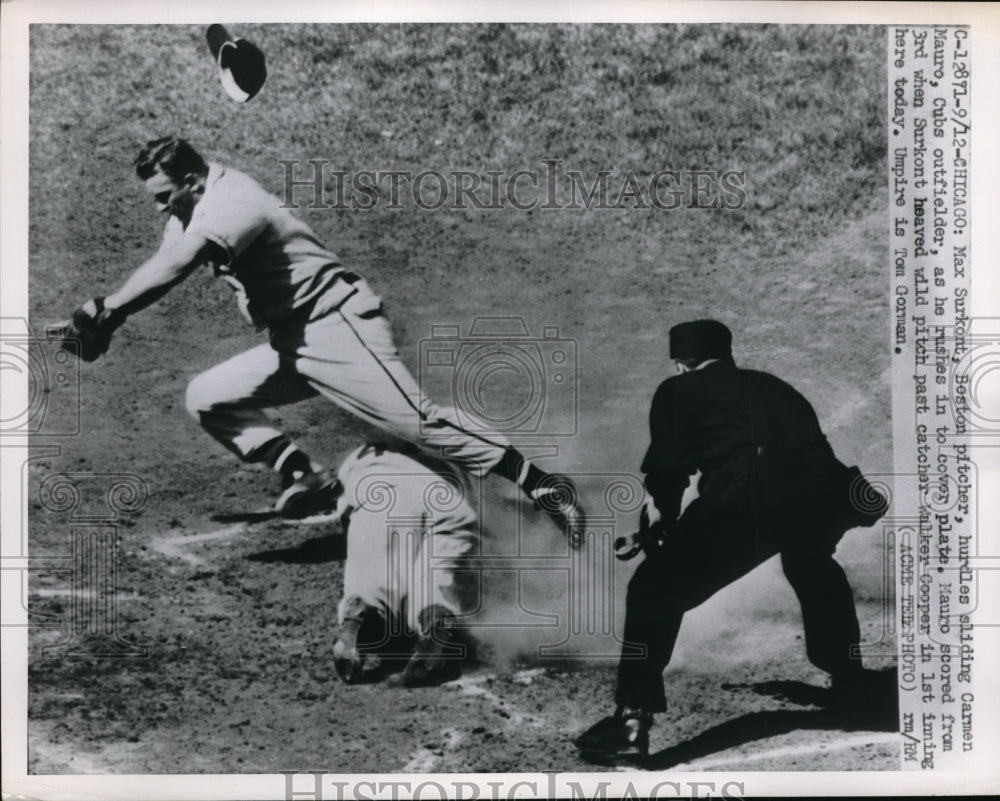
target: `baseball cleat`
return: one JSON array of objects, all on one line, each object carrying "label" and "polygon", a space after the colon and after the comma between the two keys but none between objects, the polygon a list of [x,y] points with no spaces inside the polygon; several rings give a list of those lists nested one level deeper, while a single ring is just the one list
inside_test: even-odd
[{"label": "baseball cleat", "polygon": [[406,687],[434,686],[461,676],[464,648],[456,642],[454,627],[454,617],[447,611],[432,607],[421,613],[421,635],[402,674],[402,682]]},{"label": "baseball cleat", "polygon": [[652,724],[652,714],[644,711],[627,709],[618,709],[614,715],[605,717],[577,738],[574,743],[582,754],[598,757],[634,755],[643,756],[648,755],[649,745],[649,730]]},{"label": "baseball cleat", "polygon": [[833,711],[858,720],[862,719],[876,721],[883,718],[888,724],[898,718],[897,674],[895,670],[885,670],[858,669],[833,675],[828,694],[826,706]]},{"label": "baseball cleat", "polygon": [[307,474],[286,489],[275,503],[275,511],[287,518],[302,518],[321,513],[330,513],[334,511],[338,500],[343,491],[343,486],[334,473],[327,470]]},{"label": "baseball cleat", "polygon": [[335,672],[345,684],[354,684],[375,681],[381,677],[382,662],[376,654],[366,653],[363,640],[366,629],[370,630],[373,623],[379,623],[382,617],[378,610],[366,604],[357,596],[348,601],[343,622],[333,648]]},{"label": "baseball cleat", "polygon": [[537,508],[545,512],[565,534],[571,546],[576,549],[582,546],[586,533],[586,514],[579,500],[579,493],[576,486],[570,478],[562,474],[548,473],[530,494]]}]

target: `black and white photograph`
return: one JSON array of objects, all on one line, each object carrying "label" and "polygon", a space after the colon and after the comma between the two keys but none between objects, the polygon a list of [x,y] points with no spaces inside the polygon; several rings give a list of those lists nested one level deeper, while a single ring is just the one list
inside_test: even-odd
[{"label": "black and white photograph", "polygon": [[298,2],[254,14],[236,4],[74,7],[10,3],[4,42],[2,418],[5,798],[343,798],[712,797],[869,792],[997,792],[995,642],[1000,625],[994,497],[1000,412],[1000,310],[995,302],[995,239],[986,205],[969,208],[992,173],[990,75],[975,71],[999,19],[966,3],[948,19],[883,7],[877,19],[761,4],[594,13],[385,8],[369,14]]}]

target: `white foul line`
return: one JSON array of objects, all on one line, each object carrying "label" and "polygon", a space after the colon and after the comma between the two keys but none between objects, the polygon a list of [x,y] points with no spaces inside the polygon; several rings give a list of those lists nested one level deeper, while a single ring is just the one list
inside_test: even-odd
[{"label": "white foul line", "polygon": [[234,537],[244,532],[247,528],[246,524],[240,523],[213,531],[197,534],[175,533],[176,530],[153,537],[149,540],[149,547],[156,552],[169,557],[186,561],[193,565],[199,565],[204,564],[204,560],[186,550],[187,546],[199,544],[204,542]]}]

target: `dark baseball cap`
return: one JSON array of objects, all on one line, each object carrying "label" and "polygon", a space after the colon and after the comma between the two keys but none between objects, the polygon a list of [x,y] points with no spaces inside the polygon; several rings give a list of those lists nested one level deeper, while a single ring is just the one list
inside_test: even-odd
[{"label": "dark baseball cap", "polygon": [[212,24],[208,29],[206,34],[209,48],[218,66],[221,81],[226,92],[233,100],[243,103],[255,96],[263,86],[267,74],[264,54],[261,50],[247,40],[240,38],[233,39],[222,24]]},{"label": "dark baseball cap", "polygon": [[702,360],[732,357],[732,333],[723,323],[713,320],[695,320],[673,326],[669,332],[669,349],[671,358],[677,360],[697,359]]}]

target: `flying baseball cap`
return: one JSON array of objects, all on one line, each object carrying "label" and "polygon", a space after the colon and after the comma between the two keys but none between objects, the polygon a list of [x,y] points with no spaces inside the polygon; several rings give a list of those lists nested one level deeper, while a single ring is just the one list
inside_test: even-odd
[{"label": "flying baseball cap", "polygon": [[212,24],[207,31],[207,39],[209,48],[218,66],[220,78],[225,91],[236,102],[243,103],[254,97],[262,88],[267,76],[264,53],[247,40],[240,38],[233,39],[221,24]]},{"label": "flying baseball cap", "polygon": [[697,359],[702,360],[732,357],[732,333],[723,323],[713,320],[696,320],[675,325],[669,331],[669,342],[670,358],[677,360]]}]

